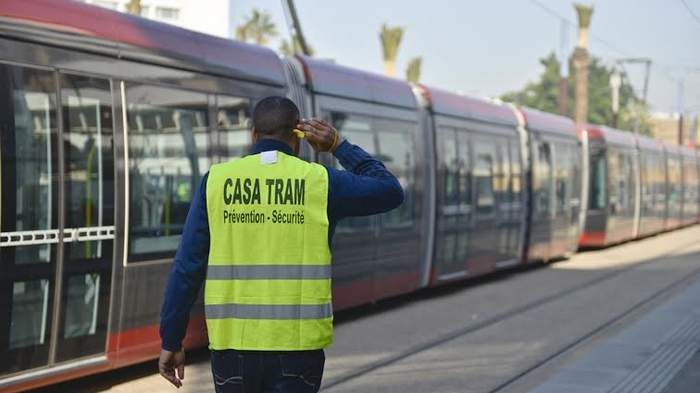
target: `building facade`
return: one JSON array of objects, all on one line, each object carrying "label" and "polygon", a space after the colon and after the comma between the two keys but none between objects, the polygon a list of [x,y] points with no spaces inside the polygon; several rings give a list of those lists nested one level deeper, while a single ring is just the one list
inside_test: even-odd
[{"label": "building facade", "polygon": [[[660,139],[672,144],[677,144],[679,139],[679,117],[678,113],[653,113],[650,119],[653,137]],[[683,144],[690,147],[695,147],[700,146],[700,140],[698,118],[697,116],[685,116],[683,120]]]},{"label": "building facade", "polygon": [[[235,33],[233,13],[233,0],[141,0],[141,16],[149,19],[172,24],[188,29],[225,38],[233,38]],[[128,0],[81,0],[86,3],[123,12],[127,11]]]}]

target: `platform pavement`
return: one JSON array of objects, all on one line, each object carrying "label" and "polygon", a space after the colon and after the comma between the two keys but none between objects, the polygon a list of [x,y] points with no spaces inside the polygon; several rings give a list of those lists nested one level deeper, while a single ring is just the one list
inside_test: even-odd
[{"label": "platform pavement", "polygon": [[696,279],[687,288],[615,335],[601,342],[575,361],[565,366],[557,373],[530,392],[535,393],[700,393],[700,279]]},{"label": "platform pavement", "polygon": [[[388,357],[392,358],[410,350],[418,343],[432,342],[451,333],[455,329],[466,329],[506,312],[549,298],[553,300],[480,330],[412,355],[322,392],[398,392],[435,393],[494,392],[505,381],[532,367],[571,342],[619,315],[636,303],[683,278],[685,283],[619,324],[576,349],[576,356],[556,359],[556,367],[541,367],[503,393],[528,393],[565,367],[587,355],[589,351],[633,324],[686,289],[700,266],[700,225],[598,251],[579,253],[569,260],[488,280],[480,280],[474,285],[464,285],[442,293],[399,302],[394,306],[344,321],[337,326],[336,344],[328,350],[324,381],[331,383],[348,373]],[[155,362],[149,362],[136,371],[129,369],[116,370],[114,375],[97,375],[60,387],[60,391],[97,393],[164,392],[202,393],[214,391],[207,353],[199,350],[200,356],[190,352],[183,388],[176,390],[155,372]],[[693,364],[700,364],[700,359],[693,359],[667,384],[681,389],[685,380],[693,386]],[[578,392],[568,387],[561,393]],[[670,393],[685,393],[692,390],[677,390]],[[51,387],[46,392],[58,391]]]}]

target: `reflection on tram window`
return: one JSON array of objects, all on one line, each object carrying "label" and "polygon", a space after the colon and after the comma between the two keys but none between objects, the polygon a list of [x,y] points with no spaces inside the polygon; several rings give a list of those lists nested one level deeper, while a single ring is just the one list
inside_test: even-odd
[{"label": "reflection on tram window", "polygon": [[384,119],[376,119],[373,126],[379,137],[379,145],[377,157],[396,176],[404,191],[404,203],[399,207],[382,215],[382,222],[385,227],[409,227],[413,225],[414,215],[414,191],[415,175],[413,171],[414,165],[414,145],[413,138],[415,125],[407,122]]},{"label": "reflection on tram window", "polygon": [[697,180],[697,170],[695,158],[686,156],[683,159],[684,171],[683,169],[684,197],[684,215],[687,217],[696,213],[695,203],[697,200],[698,185]]},{"label": "reflection on tram window", "polygon": [[590,192],[589,209],[604,209],[607,205],[607,175],[606,170],[607,166],[604,151],[599,151],[592,154],[590,158]]},{"label": "reflection on tram window", "polygon": [[[0,195],[2,224],[2,232],[57,230],[57,174],[58,164],[57,131],[55,99],[55,80],[52,73],[33,69],[4,65],[0,65],[0,90],[5,104],[0,115],[3,124],[9,125],[10,129],[3,129],[0,139],[2,195]],[[0,249],[0,258],[4,263],[27,264],[50,262],[53,246],[46,245],[20,246]]]},{"label": "reflection on tram window", "polygon": [[177,247],[193,193],[199,185],[202,176],[210,167],[208,124],[207,117],[208,107],[206,94],[147,86],[130,86],[126,90],[128,127],[130,199],[129,252],[131,261],[171,257]]},{"label": "reflection on tram window", "polygon": [[573,160],[569,146],[564,144],[557,143],[553,145],[555,150],[554,153],[556,157],[554,178],[555,184],[555,210],[557,215],[565,214],[569,206],[569,202],[571,191],[572,168]]},{"label": "reflection on tram window", "polygon": [[547,142],[537,142],[536,152],[537,156],[533,170],[536,174],[535,179],[534,193],[535,199],[535,206],[534,211],[542,216],[551,214],[552,202],[552,195],[554,192],[554,180],[552,177],[552,154],[551,145]]},{"label": "reflection on tram window", "polygon": [[[472,177],[470,151],[470,137],[466,130],[461,129],[457,131],[456,148],[458,152],[458,158],[455,164],[457,173],[458,187],[459,194],[457,198],[458,211],[462,217],[462,221],[465,223],[469,221],[469,216],[466,214],[471,212],[472,196]],[[462,244],[466,244],[464,241]]]},{"label": "reflection on tram window", "polygon": [[41,280],[16,282],[13,284],[11,317],[9,341],[9,348],[12,349],[44,344],[48,327],[48,322],[49,284],[48,280]]},{"label": "reflection on tram window", "polygon": [[65,319],[63,331],[64,338],[69,338],[95,334],[97,329],[98,315],[98,304],[100,285],[100,274],[84,274],[70,277],[67,284]]},{"label": "reflection on tram window", "polygon": [[679,216],[681,208],[681,192],[682,188],[681,181],[682,174],[681,173],[680,161],[675,152],[671,151],[667,155],[668,179],[668,194],[667,196],[669,216],[675,217]]},{"label": "reflection on tram window", "polygon": [[217,129],[219,136],[219,143],[214,148],[216,151],[216,155],[220,156],[225,161],[235,158],[241,157],[247,154],[252,141],[250,118],[249,114],[250,110],[250,100],[243,98],[239,98],[224,96],[217,96],[217,109],[216,113]]},{"label": "reflection on tram window", "polygon": [[[448,267],[456,261],[456,249],[458,232],[457,223],[460,200],[459,189],[460,161],[458,153],[458,143],[456,130],[451,127],[440,126],[437,131],[436,137],[437,147],[437,163],[438,205],[442,207],[439,212],[437,229],[439,233],[437,237],[436,260]],[[468,151],[468,145],[464,144],[464,150]]]},{"label": "reflection on tram window", "polygon": [[510,196],[509,201],[515,205],[513,206],[519,208],[520,202],[520,194],[522,189],[521,180],[521,168],[520,147],[518,143],[510,141],[509,143],[509,147],[511,163]]},{"label": "reflection on tram window", "polygon": [[[458,155],[458,148],[457,135],[454,128],[441,127],[438,132],[439,148],[438,156],[440,157],[439,166],[441,184],[440,189],[442,196],[443,213],[448,214],[458,211],[460,199],[460,191],[459,187],[460,181],[460,159]],[[468,147],[466,144],[463,150],[468,151]]]},{"label": "reflection on tram window", "polygon": [[[330,116],[333,126],[345,137],[352,143],[359,146],[373,156],[376,154],[376,148],[374,135],[370,118],[362,116],[349,114],[338,112],[333,112]],[[369,216],[364,217],[349,217],[342,220],[337,224],[336,232],[343,233],[365,231],[371,226],[372,220]],[[335,163],[338,169],[343,169],[339,163]]]},{"label": "reflection on tram window", "polygon": [[473,171],[476,196],[476,209],[478,214],[483,215],[489,215],[494,212],[495,204],[495,194],[494,189],[496,157],[495,150],[495,146],[489,143],[481,142],[476,142],[474,145],[474,167]]},{"label": "reflection on tram window", "polygon": [[[105,227],[114,226],[114,183],[113,152],[113,126],[110,83],[106,80],[75,76],[61,75],[61,85],[64,132],[66,203],[66,228]],[[112,258],[112,239],[106,240],[73,242],[68,245],[67,255],[72,259],[91,259]]]}]

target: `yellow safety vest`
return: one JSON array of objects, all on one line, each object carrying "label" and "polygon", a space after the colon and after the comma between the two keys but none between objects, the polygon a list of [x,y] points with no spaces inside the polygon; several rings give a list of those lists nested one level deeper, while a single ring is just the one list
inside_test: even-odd
[{"label": "yellow safety vest", "polygon": [[328,173],[324,167],[277,151],[269,151],[212,166],[208,176],[206,190],[208,220],[210,233],[210,245],[204,301],[210,349],[265,350],[309,350],[325,348],[332,342],[331,254],[328,242]]}]

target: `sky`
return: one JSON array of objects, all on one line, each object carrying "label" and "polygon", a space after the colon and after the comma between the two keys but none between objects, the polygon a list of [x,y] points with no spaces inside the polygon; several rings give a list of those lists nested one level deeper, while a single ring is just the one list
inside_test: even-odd
[{"label": "sky", "polygon": [[[337,63],[369,71],[380,73],[383,69],[379,31],[383,23],[402,26],[405,30],[397,61],[398,76],[403,76],[408,61],[415,56],[423,56],[421,83],[467,94],[494,97],[523,87],[527,82],[536,80],[543,69],[538,60],[552,51],[561,53],[563,38],[567,57],[571,54],[576,41],[576,14],[571,1],[561,0],[354,0],[350,1],[298,0],[296,6],[307,41],[313,46],[318,57],[333,59]],[[648,98],[652,110],[659,112],[676,112],[679,104],[679,80],[683,79],[682,105],[686,113],[700,113],[700,0],[599,0],[585,3],[594,5],[591,27],[590,52],[612,66],[618,59],[644,57],[652,59]],[[278,26],[282,38],[289,36],[281,0],[233,0],[234,25],[240,24],[254,7],[268,11]],[[641,96],[644,79],[643,65],[626,64],[625,68],[632,84]],[[276,39],[271,45],[275,50],[279,44]]]}]

